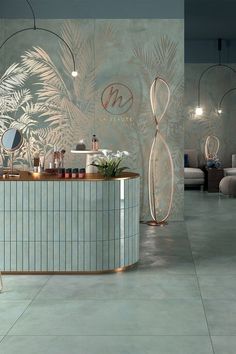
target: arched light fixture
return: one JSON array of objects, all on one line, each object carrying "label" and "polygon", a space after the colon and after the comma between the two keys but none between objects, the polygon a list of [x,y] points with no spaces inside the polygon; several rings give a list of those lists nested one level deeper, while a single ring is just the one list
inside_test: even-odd
[{"label": "arched light fixture", "polygon": [[67,48],[69,50],[72,60],[73,65],[73,69],[71,73],[72,76],[75,77],[78,75],[78,72],[76,71],[75,58],[71,48],[67,42],[59,35],[51,30],[45,28],[39,27],[37,27],[36,22],[36,18],[34,10],[29,0],[26,0],[27,3],[31,11],[33,18],[33,27],[30,27],[24,28],[13,33],[7,38],[4,41],[0,46],[0,50],[8,41],[9,40],[16,35],[26,31],[35,30],[37,30],[47,32],[55,36],[61,40]]},{"label": "arched light fixture", "polygon": [[198,116],[203,114],[203,109],[201,106],[201,99],[200,95],[201,83],[203,76],[210,70],[217,67],[222,68],[230,69],[232,71],[236,74],[236,72],[233,68],[228,65],[224,64],[222,64],[221,59],[222,41],[222,40],[220,37],[218,40],[218,48],[219,58],[219,62],[218,64],[214,64],[206,68],[201,74],[198,81],[197,96],[197,106],[195,110],[195,114],[198,115]]},{"label": "arched light fixture", "polygon": [[217,111],[220,115],[223,111],[222,108],[222,104],[225,97],[232,92],[236,90],[236,88],[232,88],[230,89],[224,93],[224,94],[219,102]]}]

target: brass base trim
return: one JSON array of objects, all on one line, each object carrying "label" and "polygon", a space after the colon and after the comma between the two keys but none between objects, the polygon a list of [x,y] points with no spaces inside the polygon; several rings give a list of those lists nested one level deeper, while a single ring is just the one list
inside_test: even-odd
[{"label": "brass base trim", "polygon": [[158,222],[154,220],[149,221],[145,222],[147,225],[152,226],[156,226],[163,227],[167,225],[168,223],[165,221]]},{"label": "brass base trim", "polygon": [[109,270],[93,271],[2,271],[2,275],[90,275],[107,274],[116,273],[130,270],[136,268],[138,262],[134,263],[134,264],[122,267]]}]

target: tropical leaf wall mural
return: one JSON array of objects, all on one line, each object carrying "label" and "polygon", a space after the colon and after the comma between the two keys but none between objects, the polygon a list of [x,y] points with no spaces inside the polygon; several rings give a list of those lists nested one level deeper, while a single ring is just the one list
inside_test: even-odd
[{"label": "tropical leaf wall mural", "polygon": [[[175,167],[175,180],[174,203],[171,216],[172,220],[181,220],[183,216],[183,119],[182,106],[183,84],[183,20],[136,20],[42,20],[42,25],[60,34],[72,49],[75,57],[78,76],[75,80],[71,76],[72,64],[70,54],[62,42],[43,33],[37,38],[34,32],[28,34],[23,43],[7,43],[4,51],[8,65],[0,64],[1,75],[0,84],[0,134],[12,126],[22,130],[24,141],[23,147],[16,155],[16,163],[22,167],[31,167],[34,152],[44,152],[48,158],[54,146],[66,149],[66,166],[84,167],[85,161],[69,152],[82,137],[90,149],[92,133],[99,137],[101,147],[116,150],[127,150],[132,154],[127,162],[131,170],[139,172],[142,178],[142,188],[141,192],[142,204],[141,217],[144,221],[150,218],[149,212],[147,184],[148,158],[154,134],[154,123],[150,104],[149,93],[150,86],[155,77],[159,76],[167,81],[171,90],[171,98],[165,120],[162,124],[162,133],[169,144]],[[163,154],[159,161],[158,190],[163,191],[162,204],[165,208],[165,163]],[[21,21],[5,20],[9,32],[13,32],[16,25],[20,27]],[[9,155],[1,148],[0,152],[3,163],[7,164]],[[7,55],[11,52],[10,59]]]}]

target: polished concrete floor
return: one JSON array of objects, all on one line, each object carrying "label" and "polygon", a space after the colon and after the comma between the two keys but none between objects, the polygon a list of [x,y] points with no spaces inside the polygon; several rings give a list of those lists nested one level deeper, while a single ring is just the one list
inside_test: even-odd
[{"label": "polished concrete floor", "polygon": [[5,291],[0,296],[0,354],[7,354],[142,354],[236,354],[236,200],[198,191],[187,191],[185,201],[186,222],[174,222],[163,228],[148,227],[141,224],[141,260],[137,269],[123,273],[94,276],[4,276]]}]

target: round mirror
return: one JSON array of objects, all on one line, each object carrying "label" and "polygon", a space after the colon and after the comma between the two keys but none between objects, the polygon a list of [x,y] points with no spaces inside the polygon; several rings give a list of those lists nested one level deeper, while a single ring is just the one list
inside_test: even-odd
[{"label": "round mirror", "polygon": [[9,128],[3,133],[1,141],[3,148],[8,151],[12,152],[20,148],[22,144],[23,140],[22,133],[17,129],[13,128]]}]

